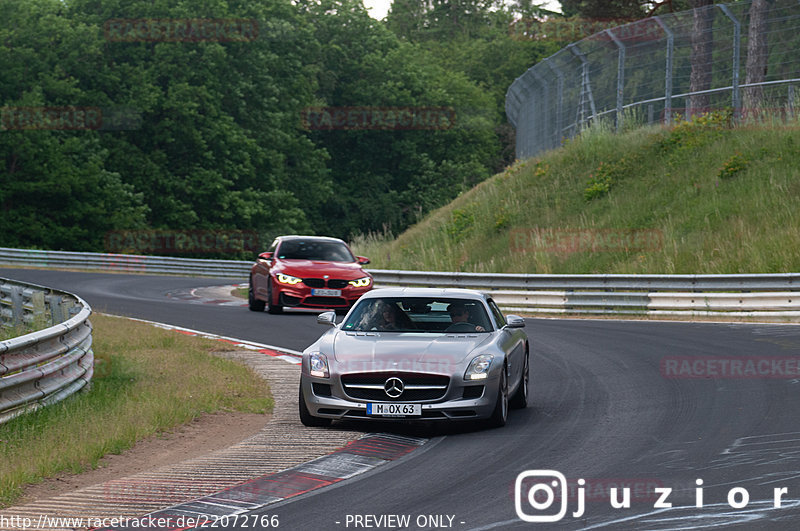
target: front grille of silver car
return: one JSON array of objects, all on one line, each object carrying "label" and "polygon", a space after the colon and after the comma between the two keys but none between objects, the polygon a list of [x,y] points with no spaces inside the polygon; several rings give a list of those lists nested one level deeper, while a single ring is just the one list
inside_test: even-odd
[{"label": "front grille of silver car", "polygon": [[[423,402],[439,400],[445,396],[449,383],[449,377],[435,374],[397,373],[370,373],[350,374],[342,377],[342,384],[345,394],[352,399],[385,402]],[[398,378],[402,381],[404,388],[403,392],[398,396],[389,396],[385,390],[385,384],[389,378]]]}]

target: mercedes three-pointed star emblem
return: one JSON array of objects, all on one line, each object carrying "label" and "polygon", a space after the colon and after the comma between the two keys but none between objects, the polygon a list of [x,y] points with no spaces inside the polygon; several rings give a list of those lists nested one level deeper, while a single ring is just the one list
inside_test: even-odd
[{"label": "mercedes three-pointed star emblem", "polygon": [[404,390],[405,386],[402,380],[396,377],[392,377],[387,379],[384,385],[384,390],[387,396],[391,398],[397,398],[401,396]]}]

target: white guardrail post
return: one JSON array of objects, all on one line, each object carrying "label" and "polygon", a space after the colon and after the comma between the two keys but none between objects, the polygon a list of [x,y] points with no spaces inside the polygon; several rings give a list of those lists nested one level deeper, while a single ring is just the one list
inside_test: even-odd
[{"label": "white guardrail post", "polygon": [[0,424],[19,415],[59,401],[81,389],[89,383],[93,373],[92,330],[89,320],[91,309],[82,299],[69,293],[0,278],[0,317],[5,328],[37,327],[51,324],[47,328],[0,342]]},{"label": "white guardrail post", "polygon": [[[468,273],[384,270],[370,270],[378,286],[415,286],[472,288],[490,292],[503,310],[527,313],[571,314],[741,316],[790,318],[800,316],[800,273],[711,275],[572,275]],[[247,282],[252,262],[130,255],[31,250],[0,248],[0,263],[8,266],[41,267],[52,269],[87,269],[236,279],[241,282]]]}]

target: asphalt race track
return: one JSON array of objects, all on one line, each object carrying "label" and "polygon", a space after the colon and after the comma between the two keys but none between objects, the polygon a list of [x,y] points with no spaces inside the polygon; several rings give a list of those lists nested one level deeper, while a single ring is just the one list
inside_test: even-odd
[{"label": "asphalt race track", "polygon": [[[386,425],[387,429],[419,436],[444,437],[408,458],[343,483],[264,508],[263,514],[278,515],[281,529],[526,529],[530,528],[685,529],[695,528],[796,529],[800,504],[800,327],[785,325],[716,324],[528,319],[526,328],[532,340],[531,393],[528,409],[512,411],[505,429],[488,430],[441,427],[432,429]],[[167,297],[167,293],[192,287],[231,284],[230,280],[9,269],[0,269],[1,276],[66,290],[80,295],[97,311],[142,318],[302,351],[324,330],[311,314],[290,313],[282,315],[249,312],[245,307],[208,305]],[[528,524],[519,518],[515,509],[515,481],[520,473],[536,469],[562,472],[570,485],[565,496],[558,495],[561,485],[552,488],[556,497],[546,504],[547,490],[539,483],[555,479],[530,477],[520,483],[521,509],[531,518],[555,520],[563,504],[567,513],[558,521]],[[630,507],[613,508],[609,494],[611,487],[630,488]],[[665,502],[673,507],[661,507],[655,489],[668,493]],[[775,508],[775,489],[784,489],[779,508]],[[581,497],[586,503],[582,515],[575,516]],[[528,500],[532,489],[535,493],[539,511]],[[578,491],[574,482],[585,478],[586,486]],[[375,424],[363,428],[374,432]]]}]

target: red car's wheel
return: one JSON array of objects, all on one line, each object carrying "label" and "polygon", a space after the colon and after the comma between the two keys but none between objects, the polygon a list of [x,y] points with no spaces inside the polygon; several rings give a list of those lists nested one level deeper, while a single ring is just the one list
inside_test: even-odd
[{"label": "red car's wheel", "polygon": [[248,294],[248,304],[249,310],[257,312],[262,312],[265,307],[265,301],[256,299],[252,280],[252,276],[250,279]]},{"label": "red car's wheel", "polygon": [[274,294],[279,298],[281,293],[273,294],[273,288],[272,290],[273,282],[271,278],[268,281],[268,294],[267,309],[268,313],[273,314],[279,314],[283,312],[283,306],[279,305],[274,302]]}]

